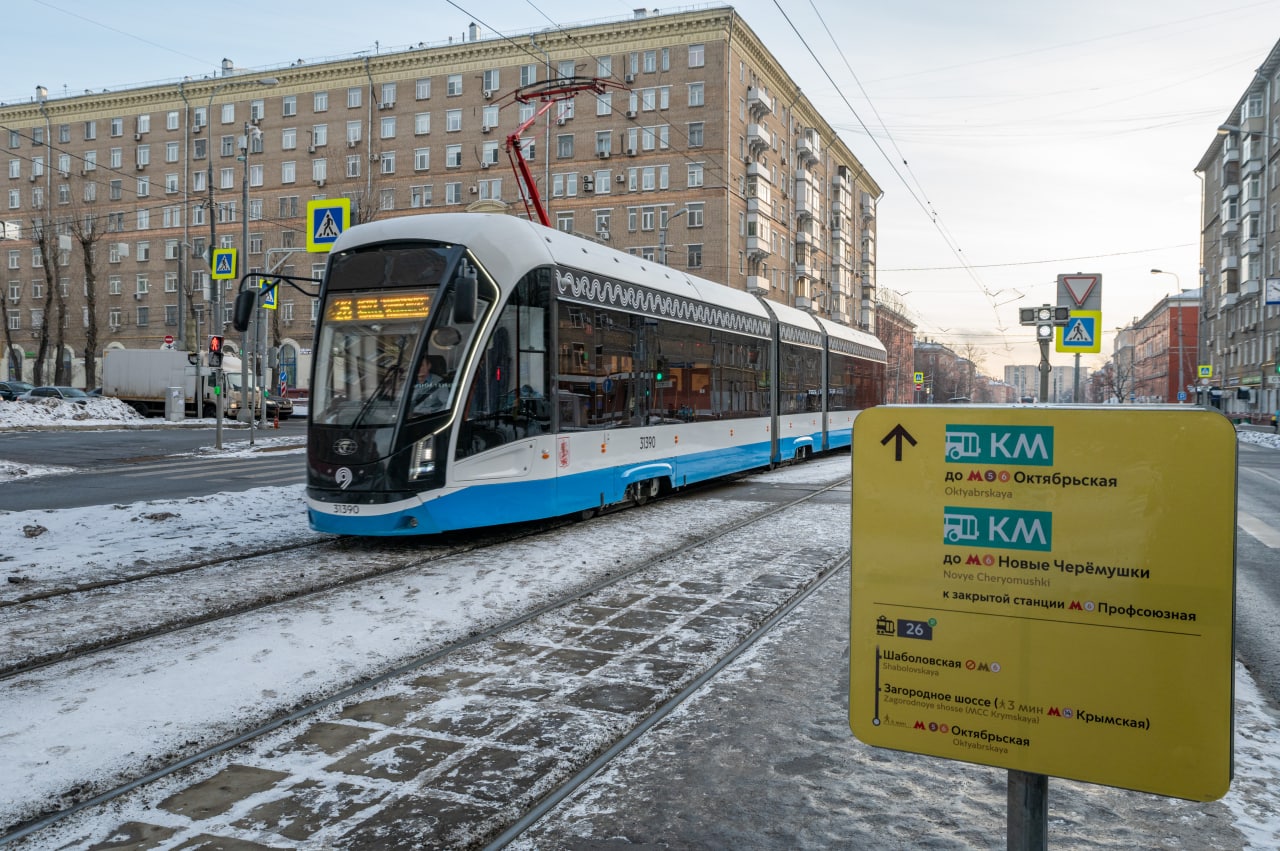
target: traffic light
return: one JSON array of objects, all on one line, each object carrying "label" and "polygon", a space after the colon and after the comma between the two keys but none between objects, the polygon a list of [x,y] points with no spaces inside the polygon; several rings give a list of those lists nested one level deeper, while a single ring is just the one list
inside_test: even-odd
[{"label": "traffic light", "polygon": [[222,364],[223,354],[223,347],[224,337],[221,335],[211,335],[209,338],[208,351],[208,365],[212,368],[220,368]]},{"label": "traffic light", "polygon": [[666,359],[659,357],[656,361],[654,376],[654,381],[663,381],[666,369]]}]

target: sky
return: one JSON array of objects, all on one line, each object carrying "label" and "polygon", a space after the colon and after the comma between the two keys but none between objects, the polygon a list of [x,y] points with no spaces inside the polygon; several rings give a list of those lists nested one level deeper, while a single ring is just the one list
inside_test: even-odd
[{"label": "sky", "polygon": [[[498,619],[583,580],[583,572],[616,570],[662,544],[625,512],[598,520],[602,530],[591,562],[563,558],[554,535],[514,543],[503,559],[487,551],[461,557],[446,571],[407,572],[236,617],[236,629],[198,627],[174,637],[103,651],[92,665],[61,663],[6,680],[0,694],[0,825],[37,809],[53,795],[82,781],[101,783],[136,768],[141,755],[173,752],[220,729],[234,729],[279,708],[293,706],[329,684],[336,688],[475,627],[464,614],[482,608]],[[213,496],[50,511],[0,512],[0,553],[6,553],[2,575],[20,578],[0,585],[0,600],[71,583],[124,576],[188,554],[192,541],[205,537]],[[1280,723],[1244,667],[1236,664],[1235,777],[1222,803],[1250,849],[1274,848],[1280,833]],[[852,753],[864,769],[850,772],[849,800],[874,799],[884,785],[915,790],[899,806],[900,818],[921,809],[931,825],[941,802],[969,817],[972,796],[954,792],[973,767],[945,760],[913,761],[842,738],[838,759]],[[234,495],[242,520],[221,530],[227,547],[252,547],[266,537],[279,534],[280,511],[304,511],[302,486],[256,489]],[[839,520],[840,506],[824,505],[785,520],[790,532],[768,526],[747,531],[746,552],[768,551],[780,535],[822,536]],[[153,609],[110,605],[119,594],[106,591],[95,608],[76,603],[61,638],[142,617],[152,624]],[[161,580],[151,591],[169,612],[229,593],[226,577],[216,572],[204,579]],[[782,673],[766,670],[761,650],[753,650],[723,673],[700,700],[710,703],[718,729],[726,727],[719,689],[746,678],[754,691]],[[617,771],[670,771],[661,760],[678,750],[657,737],[672,734],[668,725],[622,756]],[[848,460],[839,456],[770,472],[761,478],[772,483],[815,483],[845,475]],[[54,406],[64,427],[137,424],[138,416],[108,400],[93,400],[83,420],[65,417],[66,406]],[[168,780],[109,812],[110,825],[164,818],[152,804],[172,791]],[[286,747],[278,734],[253,747],[255,758],[274,753],[272,766],[303,777],[311,768],[304,750]],[[657,524],[677,536],[709,522],[680,501],[651,505]],[[1126,818],[1122,792],[1084,783],[1090,817]],[[24,637],[20,618],[0,617],[4,651],[22,657],[27,640],[46,646],[49,636]],[[0,427],[40,424],[26,403],[0,404]],[[37,836],[33,848],[70,847],[78,829],[99,829],[91,824]],[[64,470],[0,462],[0,483],[17,476],[60,475]],[[710,500],[703,511],[749,513],[750,502]],[[1180,803],[1173,811],[1190,825],[1209,804]],[[1243,431],[1240,439],[1280,449],[1280,436]],[[274,581],[267,568],[262,576],[241,577],[236,590]],[[1059,816],[1064,786],[1054,779],[1051,816]],[[278,584],[297,566],[280,555]],[[325,536],[297,527],[291,533],[297,542]],[[247,441],[232,442],[227,454],[249,452]],[[503,701],[488,695],[489,710],[501,714]],[[689,566],[678,561],[669,567],[678,579]],[[207,677],[209,670],[235,671],[237,676]],[[1107,833],[1107,823],[1093,821],[1092,834]],[[986,800],[980,814],[1001,811]],[[682,711],[698,719],[696,701]]]},{"label": "sky", "polygon": [[[971,346],[988,374],[1003,378],[1003,366],[1039,362],[1031,330],[1018,325],[1018,308],[1056,302],[1059,274],[1102,274],[1102,354],[1081,357],[1087,367],[1105,363],[1117,329],[1144,315],[1167,295],[1199,286],[1200,181],[1193,171],[1280,35],[1280,4],[1255,0],[1076,0],[1070,3],[1017,0],[856,4],[833,0],[747,0],[734,6],[881,186],[877,254],[879,288],[899,293],[921,336],[967,351]],[[51,96],[216,73],[224,57],[241,67],[264,71],[293,63],[458,40],[473,21],[485,37],[509,36],[523,44],[537,30],[631,17],[635,3],[603,0],[589,19],[568,0],[439,0],[426,4],[390,0],[361,15],[332,0],[264,5],[237,0],[220,3],[215,21],[201,5],[177,4],[158,16],[152,3],[128,0],[106,6],[81,0],[6,0],[6,49],[0,55],[0,102],[30,101],[36,85],[48,86]],[[1054,353],[1050,362],[1066,367],[1073,356]]]}]

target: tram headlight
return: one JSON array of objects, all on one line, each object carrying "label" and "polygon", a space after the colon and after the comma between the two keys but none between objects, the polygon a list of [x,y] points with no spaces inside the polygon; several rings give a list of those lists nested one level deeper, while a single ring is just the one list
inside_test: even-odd
[{"label": "tram headlight", "polygon": [[413,445],[410,458],[409,477],[411,481],[420,479],[432,474],[435,470],[434,452],[436,435],[432,434],[418,441]]}]

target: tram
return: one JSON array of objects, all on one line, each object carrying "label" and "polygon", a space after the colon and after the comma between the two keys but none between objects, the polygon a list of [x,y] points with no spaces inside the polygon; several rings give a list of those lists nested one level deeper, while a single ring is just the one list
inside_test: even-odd
[{"label": "tram", "polygon": [[419,535],[592,512],[735,472],[769,466],[849,445],[856,413],[883,400],[886,352],[875,336],[513,216],[481,213],[439,213],[372,222],[348,229],[334,242],[322,282],[310,388],[307,501],[310,525],[318,531],[361,536]]}]

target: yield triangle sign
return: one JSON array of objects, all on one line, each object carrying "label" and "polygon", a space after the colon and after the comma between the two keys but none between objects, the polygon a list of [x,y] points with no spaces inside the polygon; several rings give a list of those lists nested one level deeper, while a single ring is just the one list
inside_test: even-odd
[{"label": "yield triangle sign", "polygon": [[1083,306],[1099,280],[1099,275],[1060,275],[1059,280],[1076,306]]}]

